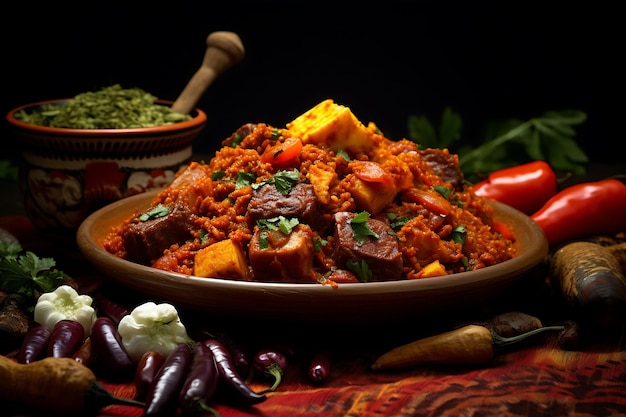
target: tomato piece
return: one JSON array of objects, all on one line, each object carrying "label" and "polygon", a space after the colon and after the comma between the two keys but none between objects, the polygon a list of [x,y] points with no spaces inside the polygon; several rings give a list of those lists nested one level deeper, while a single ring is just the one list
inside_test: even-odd
[{"label": "tomato piece", "polygon": [[273,165],[283,165],[299,156],[303,147],[302,141],[298,138],[294,137],[289,137],[282,142],[278,142],[273,146],[266,148],[261,157],[261,161],[264,163],[270,163]]},{"label": "tomato piece", "polygon": [[350,166],[354,174],[363,181],[387,184],[391,185],[393,182],[392,176],[382,167],[378,163],[370,161],[360,161],[356,160],[350,162]]},{"label": "tomato piece", "polygon": [[452,205],[449,201],[439,194],[435,192],[430,192],[414,188],[413,188],[402,191],[402,200],[405,201],[420,204],[428,210],[436,214],[444,216],[448,215],[452,209]]},{"label": "tomato piece", "polygon": [[493,224],[493,230],[494,230],[499,233],[505,239],[511,240],[515,240],[515,235],[512,229],[506,224],[500,221],[494,219]]}]

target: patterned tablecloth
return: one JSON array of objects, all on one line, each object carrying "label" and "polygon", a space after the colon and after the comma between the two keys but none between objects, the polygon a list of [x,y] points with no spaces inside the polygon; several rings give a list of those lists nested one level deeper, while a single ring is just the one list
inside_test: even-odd
[{"label": "patterned tablecloth", "polygon": [[[217,397],[212,405],[222,417],[247,416],[450,416],[458,417],[515,416],[583,417],[588,416],[626,416],[626,349],[624,345],[624,334],[600,334],[592,341],[570,350],[562,349],[558,342],[558,333],[549,333],[534,338],[529,342],[498,353],[490,365],[475,367],[421,367],[393,372],[371,371],[370,366],[376,357],[388,349],[403,343],[451,329],[465,323],[476,322],[499,312],[522,311],[540,318],[544,324],[560,324],[568,319],[568,313],[537,274],[531,273],[492,302],[469,309],[417,320],[372,324],[365,318],[362,326],[343,326],[340,322],[309,326],[296,323],[245,321],[201,316],[196,313],[181,312],[182,319],[199,325],[216,326],[246,347],[274,344],[288,345],[294,352],[283,381],[275,391],[268,394],[266,401],[250,407],[226,403]],[[25,216],[0,217],[0,226],[18,237],[23,247],[45,255],[52,247],[36,233]],[[80,259],[53,252],[59,268],[69,273],[88,288],[101,285],[105,279],[85,265]],[[330,377],[323,385],[315,385],[306,378],[307,361],[311,354],[320,349],[329,349],[333,359]],[[100,411],[101,417],[124,417],[141,416],[142,409],[125,406],[108,406]],[[132,398],[136,393],[132,383],[113,383],[102,379],[103,386],[118,396]],[[252,380],[251,387],[259,391],[268,387],[267,381]],[[121,293],[127,290],[113,288]]]}]

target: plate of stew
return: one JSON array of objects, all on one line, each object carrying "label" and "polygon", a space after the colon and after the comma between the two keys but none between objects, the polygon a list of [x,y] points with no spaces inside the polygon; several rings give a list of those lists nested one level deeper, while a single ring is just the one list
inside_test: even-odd
[{"label": "plate of stew", "polygon": [[81,225],[76,236],[79,247],[88,260],[110,278],[140,293],[190,309],[231,316],[323,320],[375,320],[426,314],[486,300],[496,295],[542,261],[549,248],[541,228],[526,215],[506,205],[476,196],[458,168],[458,157],[444,149],[423,149],[408,139],[390,141],[372,122],[364,126],[347,108],[327,99],[281,128],[262,123],[246,124],[237,129],[209,161],[194,161],[179,172],[173,182],[164,189],[123,199],[92,213]]}]

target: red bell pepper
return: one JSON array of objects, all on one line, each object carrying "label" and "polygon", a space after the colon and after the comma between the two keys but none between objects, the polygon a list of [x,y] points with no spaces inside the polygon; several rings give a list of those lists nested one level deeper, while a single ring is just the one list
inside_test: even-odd
[{"label": "red bell pepper", "polygon": [[550,245],[579,238],[603,234],[614,234],[626,231],[626,184],[616,179],[606,179],[598,181],[581,183],[567,187],[550,198],[541,209],[535,213],[531,217],[543,230]]},{"label": "red bell pepper", "polygon": [[543,204],[557,192],[557,178],[555,173],[547,162],[538,160],[496,171],[490,174],[487,179],[476,184],[472,188],[478,196],[489,198],[510,206],[528,215],[532,214],[541,208]]}]

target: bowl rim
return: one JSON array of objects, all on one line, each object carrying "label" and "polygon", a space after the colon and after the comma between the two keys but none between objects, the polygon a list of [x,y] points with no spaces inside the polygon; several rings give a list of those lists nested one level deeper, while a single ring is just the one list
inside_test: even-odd
[{"label": "bowl rim", "polygon": [[[194,108],[190,114],[193,116],[191,120],[184,121],[166,125],[134,128],[122,128],[116,129],[112,128],[94,129],[67,128],[43,126],[24,122],[14,117],[18,111],[48,104],[60,103],[71,100],[71,98],[58,99],[46,100],[25,104],[12,109],[6,115],[6,120],[15,127],[23,130],[27,130],[50,135],[67,136],[67,135],[92,137],[98,137],[109,136],[113,137],[120,136],[155,135],[175,132],[198,128],[207,122],[207,114],[200,108]],[[170,106],[175,102],[171,100],[157,99],[154,103]]]}]

